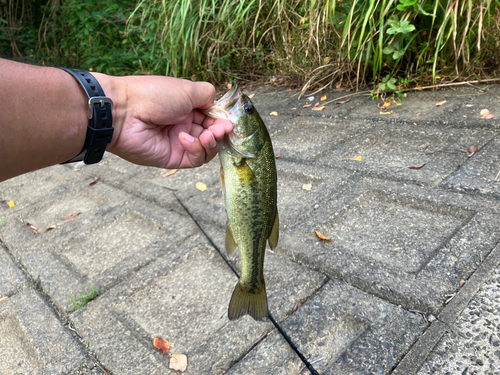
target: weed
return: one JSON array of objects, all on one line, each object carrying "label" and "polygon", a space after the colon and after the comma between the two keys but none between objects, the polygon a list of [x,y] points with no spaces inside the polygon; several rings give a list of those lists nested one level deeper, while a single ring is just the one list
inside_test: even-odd
[{"label": "weed", "polygon": [[76,298],[73,298],[68,292],[68,295],[76,311],[84,307],[87,303],[96,298],[99,294],[98,290],[95,289],[93,284],[91,284],[91,289],[89,292],[85,287],[85,292],[80,294],[80,296]]}]

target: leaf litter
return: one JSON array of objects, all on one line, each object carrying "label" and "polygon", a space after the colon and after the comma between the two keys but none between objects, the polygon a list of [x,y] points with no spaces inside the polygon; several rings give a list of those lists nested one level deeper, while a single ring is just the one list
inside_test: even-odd
[{"label": "leaf litter", "polygon": [[172,170],[165,172],[167,173],[162,174],[162,176],[160,177],[164,178],[169,176],[172,175],[178,171],[178,169],[174,169]]},{"label": "leaf litter", "polygon": [[153,341],[153,346],[158,349],[162,351],[163,351],[164,355],[168,353],[170,349],[170,345],[168,341],[165,339],[159,337],[155,337],[155,338]]},{"label": "leaf litter", "polygon": [[324,241],[333,242],[333,240],[331,238],[327,237],[319,232],[320,231],[315,231],[315,233],[319,239],[320,239]]},{"label": "leaf litter", "polygon": [[494,114],[490,113],[488,109],[482,109],[480,112],[481,118],[484,119],[490,119],[494,118]]}]

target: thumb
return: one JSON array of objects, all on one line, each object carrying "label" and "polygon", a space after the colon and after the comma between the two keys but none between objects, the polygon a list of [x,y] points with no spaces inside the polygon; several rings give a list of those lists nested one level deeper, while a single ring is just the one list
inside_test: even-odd
[{"label": "thumb", "polygon": [[207,82],[193,82],[190,95],[192,103],[192,108],[198,108],[203,109],[208,108],[213,105],[216,91],[213,85]]}]

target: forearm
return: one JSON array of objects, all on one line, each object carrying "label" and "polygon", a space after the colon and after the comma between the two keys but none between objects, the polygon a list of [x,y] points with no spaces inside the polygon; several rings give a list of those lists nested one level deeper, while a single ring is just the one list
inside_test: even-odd
[{"label": "forearm", "polygon": [[0,59],[0,169],[0,181],[27,172],[66,161],[78,154],[82,149],[85,139],[88,121],[87,116],[88,108],[86,95],[75,79],[67,73],[59,69],[33,66]]},{"label": "forearm", "polygon": [[[196,109],[210,107],[214,103],[215,90],[212,84],[167,77],[145,76],[115,77],[97,73],[93,73],[105,93],[113,102],[112,122],[114,130],[112,139],[106,150],[137,164],[167,168],[190,168],[200,166],[212,159],[218,151],[217,140],[222,139],[224,134],[232,131],[232,125],[228,120],[212,120]],[[64,162],[78,155],[83,148],[87,132],[89,107],[86,93],[74,77],[61,69],[33,66],[0,59],[0,181],[28,172]]]}]

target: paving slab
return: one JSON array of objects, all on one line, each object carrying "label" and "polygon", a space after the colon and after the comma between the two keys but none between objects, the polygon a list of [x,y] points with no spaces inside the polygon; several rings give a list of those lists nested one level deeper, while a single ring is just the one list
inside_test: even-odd
[{"label": "paving slab", "polygon": [[461,192],[478,193],[498,199],[500,199],[500,135],[497,135],[483,147],[476,154],[472,156],[457,170],[440,184],[439,187],[450,189]]},{"label": "paving slab", "polygon": [[[10,216],[32,204],[37,203],[51,197],[76,191],[79,185],[85,184],[86,180],[78,176],[67,173],[65,167],[58,165],[50,168],[25,174],[2,182],[0,193],[0,201],[14,202],[15,206],[10,208],[5,204],[0,204],[0,217]],[[88,180],[87,184],[92,182]]]},{"label": "paving slab", "polygon": [[[372,122],[367,120],[354,122],[342,120],[333,121],[332,119],[311,117],[297,117],[289,121],[286,127],[271,134],[275,154],[281,154],[280,159],[308,164],[324,154],[331,154],[332,150],[338,149],[343,144],[364,132],[372,126]],[[290,143],[290,139],[295,140]]]},{"label": "paving slab", "polygon": [[[52,197],[19,211],[17,217],[9,216],[0,228],[0,235],[4,244],[18,261],[22,264],[60,311],[70,312],[74,307],[70,297],[75,298],[94,287],[101,292],[109,288],[121,279],[126,277],[195,232],[198,228],[189,219],[171,211],[156,206],[101,182],[93,186],[84,185],[76,193],[72,192]],[[73,213],[81,213],[74,218],[67,220],[61,219]],[[35,231],[29,227],[28,222],[39,230]],[[55,229],[44,232],[55,224]]]},{"label": "paving slab", "polygon": [[[319,291],[294,314],[284,322],[283,327],[291,332],[291,338],[308,357],[311,362],[318,361],[313,365],[320,374],[389,374],[398,361],[416,340],[427,326],[424,320],[396,306],[381,300],[339,281],[332,280]],[[273,332],[254,350],[227,373],[232,374],[298,374],[303,364],[281,336]]]},{"label": "paving slab", "polygon": [[[383,115],[370,96],[342,91],[307,92],[299,101],[297,92],[271,88],[256,88],[253,100],[270,131],[278,159],[278,207],[280,214],[280,240],[278,249],[266,251],[265,274],[271,312],[320,373],[396,374],[435,373],[496,373],[498,277],[486,280],[500,261],[500,201],[499,188],[500,86],[483,85],[409,93],[399,106],[391,105],[392,115]],[[100,373],[95,361],[110,374],[167,373],[172,352],[188,355],[188,374],[246,373],[298,374],[302,364],[270,322],[256,322],[247,316],[233,323],[227,319],[227,305],[237,279],[213,246],[224,252],[226,216],[221,193],[218,158],[202,167],[165,176],[167,170],[138,166],[107,153],[100,164],[88,166],[77,164],[55,166],[0,183],[0,297],[9,297],[0,303],[0,373]],[[68,296],[77,297],[93,286],[101,293],[77,312]],[[151,345],[156,335],[170,340],[171,352],[165,356]],[[488,120],[479,118],[481,109],[489,109],[496,117]],[[228,262],[238,272],[242,266],[238,254]],[[321,241],[315,234],[316,229],[334,241]],[[329,102],[323,111],[311,111],[312,106]],[[474,144],[480,151],[470,157],[467,151]],[[197,182],[203,183],[207,190],[196,189]],[[476,291],[486,282],[484,289],[474,298]],[[14,200],[12,209],[5,203]],[[62,219],[76,212],[78,216]]]},{"label": "paving slab", "polygon": [[[232,323],[227,318],[227,306],[237,279],[203,235],[198,233],[136,273],[133,277],[119,284],[86,306],[83,311],[74,313],[71,318],[84,341],[100,359],[105,367],[115,373],[123,374],[148,373],[169,373],[168,367],[169,357],[159,353],[152,345],[154,337],[160,336],[168,340],[171,347],[170,354],[181,353],[188,356],[188,373],[218,373],[229,368],[232,362],[243,356],[260,336],[272,329],[272,324],[256,322],[248,316]],[[279,320],[289,315],[299,300],[306,299],[326,282],[325,276],[269,253],[265,269],[270,308]]]},{"label": "paving slab", "polygon": [[399,105],[392,105],[385,109],[378,108],[380,101],[370,101],[366,98],[364,104],[349,115],[390,122],[414,122],[420,125],[432,125],[436,126],[449,125],[455,127],[477,127],[500,128],[500,121],[498,116],[491,120],[481,119],[480,110],[489,109],[493,114],[497,110],[500,97],[500,91],[497,85],[479,85],[472,87],[463,86],[445,87],[436,91],[415,91],[407,93],[407,97],[402,99]]},{"label": "paving slab", "polygon": [[[488,129],[442,127],[426,126],[416,126],[411,123],[397,123],[377,122],[366,132],[352,138],[340,147],[331,151],[316,161],[316,165],[335,168],[340,168],[358,172],[370,176],[435,186],[457,169],[467,160],[469,147],[475,145],[479,148],[486,144],[498,133],[494,130]],[[352,160],[360,157],[362,160]]]},{"label": "paving slab", "polygon": [[451,324],[437,346],[431,353],[418,373],[420,375],[440,373],[491,374],[500,375],[500,268],[496,268],[493,275],[486,282],[462,312],[456,321]]},{"label": "paving slab", "polygon": [[[467,278],[490,252],[500,237],[500,207],[498,203],[486,202],[473,197],[411,185],[405,185],[377,179],[364,179],[357,183],[350,185],[347,193],[334,197],[319,208],[305,220],[299,222],[282,233],[276,252],[303,263],[333,278],[340,278],[362,289],[407,308],[435,313],[441,310],[447,294],[455,292],[459,287],[460,280]],[[332,242],[320,241],[315,234],[315,230],[332,239]]]},{"label": "paving slab", "polygon": [[5,250],[0,241],[0,263],[1,267],[0,272],[0,299],[4,297],[9,297],[22,288],[27,285],[27,279],[22,270],[18,267]]},{"label": "paving slab", "polygon": [[87,374],[94,373],[94,364],[87,356],[84,350],[67,329],[62,326],[57,318],[39,295],[31,289],[25,289],[0,303],[0,373],[5,375],[24,374]]}]

